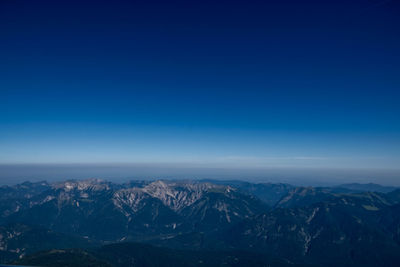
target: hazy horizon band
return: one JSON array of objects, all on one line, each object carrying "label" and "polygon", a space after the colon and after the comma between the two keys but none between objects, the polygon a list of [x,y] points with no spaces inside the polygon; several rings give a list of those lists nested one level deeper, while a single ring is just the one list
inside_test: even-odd
[{"label": "hazy horizon band", "polygon": [[202,165],[194,165],[171,163],[96,163],[78,163],[62,164],[58,163],[44,164],[29,164],[25,163],[9,164],[0,164],[0,184],[13,184],[25,181],[38,181],[42,180],[57,181],[68,179],[76,179],[99,178],[121,182],[133,179],[210,179],[241,180],[255,182],[289,183],[299,185],[325,186],[356,182],[361,183],[376,183],[384,185],[389,185],[400,186],[400,170],[396,169],[362,168],[315,168],[285,167],[244,168],[242,167],[221,167]]}]

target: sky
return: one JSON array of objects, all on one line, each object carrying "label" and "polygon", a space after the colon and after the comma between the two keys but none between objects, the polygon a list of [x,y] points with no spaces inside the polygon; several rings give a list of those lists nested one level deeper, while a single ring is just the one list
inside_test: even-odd
[{"label": "sky", "polygon": [[396,1],[373,0],[345,1],[131,1],[35,1],[2,0],[0,4],[0,165],[27,164],[168,164],[179,167],[236,169],[293,168],[367,169],[400,170],[400,4]]}]

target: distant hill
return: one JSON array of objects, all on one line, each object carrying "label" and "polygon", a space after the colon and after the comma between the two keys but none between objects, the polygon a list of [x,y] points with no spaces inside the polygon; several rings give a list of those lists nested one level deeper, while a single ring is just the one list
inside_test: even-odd
[{"label": "distant hill", "polygon": [[375,192],[388,193],[397,189],[399,188],[397,187],[387,186],[383,186],[378,184],[370,183],[363,184],[357,183],[352,183],[348,184],[343,184],[336,187],[342,188],[351,189],[349,190],[363,191]]},{"label": "distant hill", "polygon": [[238,189],[242,192],[245,193],[256,196],[257,197],[268,205],[272,207],[284,196],[291,190],[295,187],[289,184],[279,183],[276,184],[272,183],[253,183],[235,180],[203,180],[201,181],[217,184],[228,185]]}]

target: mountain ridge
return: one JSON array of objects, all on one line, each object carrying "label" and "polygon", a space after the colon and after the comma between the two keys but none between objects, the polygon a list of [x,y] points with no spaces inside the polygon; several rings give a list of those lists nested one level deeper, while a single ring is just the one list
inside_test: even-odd
[{"label": "mountain ridge", "polygon": [[[27,238],[28,242],[15,242],[4,233],[0,243],[14,242],[15,246],[10,250],[4,246],[0,248],[3,261],[31,255],[39,250],[76,248],[85,249],[89,247],[125,242],[138,242],[175,250],[207,251],[245,251],[259,255],[272,255],[287,263],[321,266],[393,266],[400,262],[400,237],[398,233],[400,228],[400,189],[386,193],[356,190],[336,187],[300,187],[284,184],[255,184],[239,181],[182,181],[176,180],[134,181],[119,184],[97,179],[71,180],[53,183],[26,183],[9,187],[0,187],[2,201],[0,207],[0,227],[11,225],[23,225],[28,229],[37,229],[38,239],[45,238],[53,241],[37,249],[21,250],[34,247],[34,241]],[[27,231],[23,236],[34,236]]]}]

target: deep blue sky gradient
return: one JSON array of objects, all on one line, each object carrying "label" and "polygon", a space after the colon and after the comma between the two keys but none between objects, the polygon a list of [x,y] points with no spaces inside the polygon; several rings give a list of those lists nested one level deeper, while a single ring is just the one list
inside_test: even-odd
[{"label": "deep blue sky gradient", "polygon": [[174,163],[222,167],[306,167],[399,169],[400,163],[400,4],[395,1],[200,1],[5,1],[0,2],[0,163]]}]

